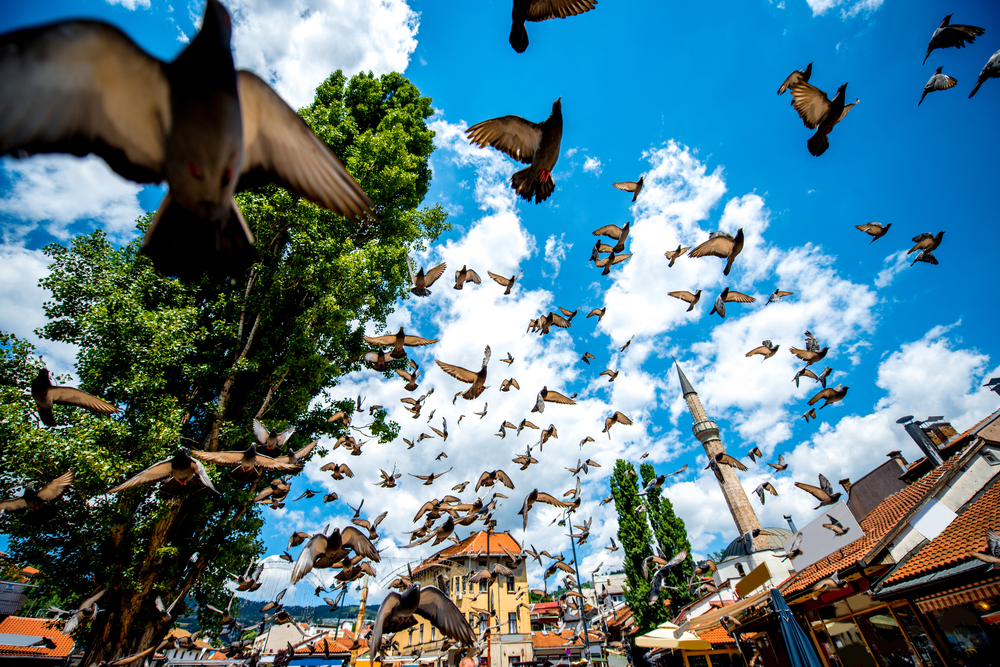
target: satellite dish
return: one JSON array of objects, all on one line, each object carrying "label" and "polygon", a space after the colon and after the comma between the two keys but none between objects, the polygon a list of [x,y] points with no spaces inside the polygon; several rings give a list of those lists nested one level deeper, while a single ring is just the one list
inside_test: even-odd
[{"label": "satellite dish", "polygon": [[914,418],[913,415],[909,415],[896,420],[897,425],[898,424],[905,424],[910,421]]},{"label": "satellite dish", "polygon": [[930,416],[924,421],[927,422],[939,421],[945,418],[944,417],[944,416]]}]

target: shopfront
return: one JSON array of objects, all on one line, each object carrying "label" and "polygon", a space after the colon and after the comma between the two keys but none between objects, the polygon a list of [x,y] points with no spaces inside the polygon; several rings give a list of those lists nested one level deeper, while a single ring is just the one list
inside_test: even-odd
[{"label": "shopfront", "polygon": [[[866,594],[862,593],[832,603],[805,613],[809,631],[819,653],[829,667],[945,667],[926,629],[921,624],[913,608],[905,600],[890,604],[874,601]],[[980,663],[987,666],[994,663]]]},{"label": "shopfront", "polygon": [[934,626],[951,662],[964,667],[1000,667],[1000,582],[993,581],[988,583],[975,583],[917,599],[916,604]]}]

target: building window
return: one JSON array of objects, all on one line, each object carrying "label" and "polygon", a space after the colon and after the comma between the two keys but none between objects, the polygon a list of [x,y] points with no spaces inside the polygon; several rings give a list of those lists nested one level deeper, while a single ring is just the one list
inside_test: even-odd
[{"label": "building window", "polygon": [[514,612],[508,612],[508,634],[517,634],[517,614]]},{"label": "building window", "polygon": [[746,576],[745,570],[742,564],[740,563],[736,563],[735,566],[739,575],[742,576]]},{"label": "building window", "polygon": [[420,625],[419,636],[419,641],[422,645],[424,641],[424,625],[422,624]]},{"label": "building window", "polygon": [[430,632],[430,639],[432,642],[435,641],[436,637],[436,629],[432,624]]},{"label": "building window", "polygon": [[460,592],[460,577],[455,577],[454,590],[456,593]]},{"label": "building window", "polygon": [[512,577],[506,577],[507,589],[507,593],[514,593],[515,589],[515,579]]},{"label": "building window", "polygon": [[487,581],[485,580],[480,580],[479,583],[479,592],[481,593],[486,591],[487,589]]},{"label": "building window", "polygon": [[467,585],[466,580],[464,577],[462,580],[462,592],[465,593]]}]

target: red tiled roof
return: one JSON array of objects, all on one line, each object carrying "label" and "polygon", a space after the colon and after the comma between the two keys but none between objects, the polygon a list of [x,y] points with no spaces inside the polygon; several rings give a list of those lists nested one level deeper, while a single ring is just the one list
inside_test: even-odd
[{"label": "red tiled roof", "polygon": [[498,556],[505,556],[504,549],[514,555],[518,555],[521,551],[521,547],[508,532],[489,534],[489,551],[487,555],[487,531],[480,531],[471,535],[457,544],[448,547],[431,556],[412,571],[414,575],[445,560],[451,558],[481,555]]},{"label": "red tiled roof", "polygon": [[901,567],[886,580],[885,584],[894,584],[950,567],[972,559],[970,552],[983,552],[986,547],[986,529],[996,529],[1000,524],[1000,483],[995,483],[950,524],[936,538],[925,545]]},{"label": "red tiled roof", "polygon": [[[346,652],[350,650],[354,640],[354,635],[351,631],[345,630],[341,630],[337,635],[335,640],[333,632],[329,633],[326,637],[322,637],[311,643],[316,653],[324,653],[328,642],[330,652]],[[303,653],[309,653],[309,647],[304,645],[297,648],[295,652],[298,654]],[[363,637],[359,642],[362,653],[368,646],[368,642]]]},{"label": "red tiled roof", "polygon": [[[584,646],[584,641],[582,637],[578,638],[574,641],[571,641],[573,637],[573,631],[566,629],[562,633],[550,632],[544,634],[541,632],[531,632],[533,648],[547,648],[569,646]],[[591,642],[599,641],[596,634],[590,633],[590,638]]]},{"label": "red tiled roof", "polygon": [[633,617],[631,609],[627,606],[616,610],[612,616],[606,620],[608,627],[614,627],[620,625],[624,625],[632,621]]},{"label": "red tiled roof", "polygon": [[40,637],[49,637],[57,646],[53,649],[49,649],[43,646],[31,647],[18,647],[7,645],[0,645],[0,655],[18,655],[38,657],[65,657],[69,655],[74,645],[74,640],[70,636],[62,635],[59,628],[51,625],[51,621],[46,619],[28,618],[9,616],[0,623],[0,634],[7,634]]},{"label": "red tiled roof", "polygon": [[707,630],[702,630],[697,633],[698,637],[704,640],[708,641],[714,645],[727,644],[735,644],[735,640],[720,626],[716,625]]},{"label": "red tiled roof", "polygon": [[778,587],[786,599],[811,588],[814,584],[836,572],[842,572],[855,564],[863,558],[910,512],[924,501],[931,490],[941,478],[952,471],[964,457],[964,449],[907,487],[890,496],[868,514],[860,523],[863,536],[802,570]]}]

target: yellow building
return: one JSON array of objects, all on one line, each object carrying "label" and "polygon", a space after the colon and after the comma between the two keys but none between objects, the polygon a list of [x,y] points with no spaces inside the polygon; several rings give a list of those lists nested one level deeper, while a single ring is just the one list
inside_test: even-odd
[{"label": "yellow building", "polygon": [[[521,547],[509,533],[490,533],[480,531],[433,555],[413,569],[413,579],[423,586],[438,585],[439,574],[448,579],[447,594],[463,613],[478,635],[489,624],[492,637],[480,657],[488,660],[489,667],[505,667],[511,663],[532,660],[532,651],[526,562],[514,569],[514,577],[499,576],[491,581],[469,582],[469,578],[483,569],[492,570],[497,563],[509,566],[509,559],[504,550],[515,556],[521,554]],[[433,654],[439,652],[443,636],[425,620],[417,616],[418,625],[397,635],[400,653],[405,655],[418,651]]]}]

